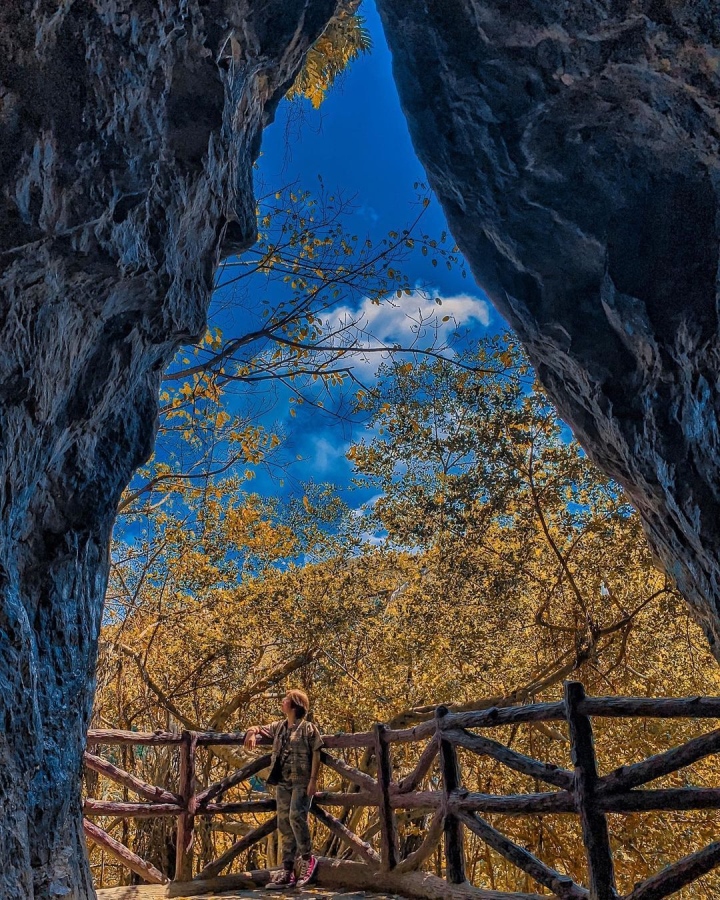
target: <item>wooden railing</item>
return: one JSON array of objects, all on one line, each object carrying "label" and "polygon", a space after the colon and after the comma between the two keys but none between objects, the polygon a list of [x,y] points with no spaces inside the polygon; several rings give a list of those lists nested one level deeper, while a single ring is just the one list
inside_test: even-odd
[{"label": "wooden railing", "polygon": [[[663,699],[587,697],[580,682],[566,682],[563,701],[459,713],[438,706],[435,718],[411,729],[393,730],[378,723],[370,733],[326,735],[322,762],[351,786],[349,790],[317,793],[310,813],[361,860],[321,861],[320,880],[331,886],[394,891],[414,898],[520,898],[541,900],[541,894],[490,892],[466,882],[464,829],[469,831],[555,897],[618,900],[606,813],[625,814],[655,810],[720,809],[720,788],[639,788],[720,751],[720,730],[711,731],[664,752],[599,777],[591,725],[593,717],[720,718],[720,698]],[[275,812],[273,798],[225,802],[223,795],[269,765],[268,753],[202,790],[196,790],[195,775],[196,752],[199,747],[242,744],[243,733],[144,733],[94,730],[88,733],[88,748],[104,745],[176,745],[180,753],[178,793],[147,783],[88,751],[85,766],[143,798],[143,802],[85,800],[85,835],[149,883],[165,883],[163,874],[88,820],[100,816],[139,818],[169,816],[177,818],[175,881],[183,883],[182,893],[205,890],[243,852],[273,832],[277,824],[274,815],[238,839],[229,849],[193,877],[191,844],[197,816]],[[568,875],[555,870],[484,820],[482,813],[500,813],[511,816],[571,814],[579,815],[587,861],[587,885],[578,884]],[[474,731],[524,723],[568,722],[572,766],[567,768],[532,758]],[[510,769],[551,786],[555,790],[511,795],[493,795],[464,790],[457,748],[494,759]],[[678,891],[720,865],[720,841],[682,859],[634,887],[624,900],[658,900]],[[421,844],[404,859],[399,858],[397,810],[426,811],[429,822]],[[378,850],[326,809],[376,807],[379,824]],[[392,745],[408,742],[426,742],[413,771],[393,781]],[[377,778],[352,766],[332,752],[350,748],[369,750],[376,759]],[[444,835],[445,880],[420,871]],[[420,790],[434,766],[438,766],[442,790]],[[217,882],[234,888],[229,875]],[[253,873],[255,881],[262,882],[267,873]]]}]

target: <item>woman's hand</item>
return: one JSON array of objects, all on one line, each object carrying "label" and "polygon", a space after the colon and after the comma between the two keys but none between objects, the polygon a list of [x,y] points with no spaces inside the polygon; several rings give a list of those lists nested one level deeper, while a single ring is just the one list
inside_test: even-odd
[{"label": "woman's hand", "polygon": [[247,750],[252,750],[256,747],[257,741],[257,726],[252,726],[246,730],[244,741],[244,748]]},{"label": "woman's hand", "polygon": [[311,778],[308,784],[307,791],[307,796],[311,798],[314,796],[317,791],[317,787],[316,778],[312,777]]}]

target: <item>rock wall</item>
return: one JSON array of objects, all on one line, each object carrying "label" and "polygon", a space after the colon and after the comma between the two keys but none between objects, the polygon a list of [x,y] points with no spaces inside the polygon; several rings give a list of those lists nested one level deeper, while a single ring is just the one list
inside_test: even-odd
[{"label": "rock wall", "polygon": [[80,824],[80,765],[92,695],[97,640],[106,581],[109,539],[118,498],[136,466],[148,457],[153,443],[160,375],[179,344],[202,335],[219,250],[246,248],[256,237],[252,171],[263,129],[300,66],[305,51],[333,15],[335,0],[4,0],[0,6],[0,896],[5,900],[93,897]]},{"label": "rock wall", "polygon": [[623,485],[640,513],[651,545],[697,615],[716,654],[720,659],[720,439],[718,433],[720,346],[718,328],[720,215],[720,20],[716,0],[377,0],[393,56],[395,76],[416,151],[443,206],[452,232],[479,282],[522,339],[541,379],[564,417],[597,464]]}]

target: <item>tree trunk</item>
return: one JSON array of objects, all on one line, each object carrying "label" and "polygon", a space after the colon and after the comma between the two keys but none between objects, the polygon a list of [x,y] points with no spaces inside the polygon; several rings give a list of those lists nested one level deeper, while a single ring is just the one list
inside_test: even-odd
[{"label": "tree trunk", "polygon": [[100,0],[7,0],[0,6],[0,631],[0,894],[4,900],[93,897],[79,812],[81,759],[92,701],[95,660],[108,568],[108,548],[117,501],[136,467],[149,457],[155,434],[160,376],[178,346],[202,335],[218,254],[249,247],[256,233],[251,171],[263,129],[298,69],[305,52],[333,14],[335,0],[272,0],[268,3],[168,0],[158,3]]}]

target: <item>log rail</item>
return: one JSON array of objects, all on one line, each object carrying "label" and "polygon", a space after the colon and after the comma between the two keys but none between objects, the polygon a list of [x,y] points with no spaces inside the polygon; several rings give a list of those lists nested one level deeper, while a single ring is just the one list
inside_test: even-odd
[{"label": "log rail", "polygon": [[[466,829],[558,899],[619,900],[605,813],[629,814],[654,810],[720,809],[720,788],[641,788],[649,783],[720,751],[720,728],[637,763],[621,767],[600,777],[595,756],[592,720],[600,717],[720,719],[720,697],[665,698],[587,697],[580,682],[566,682],[563,701],[458,713],[439,706],[433,719],[410,729],[394,730],[378,723],[371,732],[325,736],[321,762],[350,786],[346,791],[323,791],[316,794],[310,813],[349,849],[359,862],[323,860],[319,875],[339,884],[346,873],[350,888],[362,884],[415,897],[534,898],[540,895],[483,890],[467,883],[465,874],[464,833]],[[168,878],[89,820],[95,817],[137,818],[174,817],[177,821],[175,880],[178,888],[191,886],[200,892],[252,845],[267,837],[277,825],[274,815],[239,838],[228,850],[193,876],[193,835],[196,817],[247,813],[275,813],[275,799],[225,801],[223,795],[269,765],[268,753],[199,791],[196,787],[195,755],[198,747],[242,745],[245,733],[183,732],[144,733],[110,730],[89,731],[86,767],[143,798],[137,802],[85,799],[85,836],[149,883],[163,884]],[[566,814],[579,815],[588,866],[587,885],[578,884],[566,874],[555,871],[482,818],[482,812],[515,816]],[[530,758],[476,731],[526,723],[557,721],[569,725],[571,769]],[[96,748],[110,745],[175,746],[180,754],[180,776],[177,792],[147,783],[98,756]],[[496,760],[504,766],[556,789],[509,795],[482,794],[463,789],[459,749]],[[624,900],[659,900],[678,891],[720,865],[720,842],[685,857],[635,886]],[[420,846],[403,860],[399,858],[396,814],[401,810],[425,813],[430,820]],[[375,848],[324,807],[348,810],[370,806],[378,810],[379,840]],[[427,742],[413,771],[393,781],[392,745]],[[377,779],[351,765],[333,752],[348,749],[370,751],[379,763]],[[444,836],[445,880],[419,871]],[[419,789],[434,766],[438,767],[439,790]]]}]

